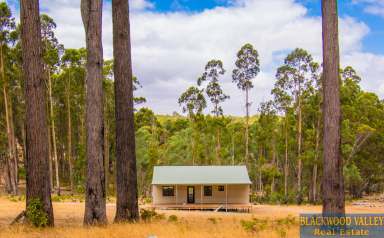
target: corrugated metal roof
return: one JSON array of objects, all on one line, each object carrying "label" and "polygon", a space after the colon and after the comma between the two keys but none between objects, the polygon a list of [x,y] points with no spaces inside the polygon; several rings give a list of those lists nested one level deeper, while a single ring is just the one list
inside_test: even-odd
[{"label": "corrugated metal roof", "polygon": [[154,169],[152,184],[157,185],[164,185],[177,184],[181,185],[186,184],[251,184],[248,174],[246,166],[155,166]]}]

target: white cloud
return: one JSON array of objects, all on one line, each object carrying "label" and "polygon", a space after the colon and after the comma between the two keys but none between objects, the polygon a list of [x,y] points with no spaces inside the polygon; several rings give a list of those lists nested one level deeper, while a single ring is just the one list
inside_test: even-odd
[{"label": "white cloud", "polygon": [[376,15],[383,17],[384,17],[384,0],[353,0],[353,3],[357,4],[360,3],[365,4],[364,11],[371,14]]},{"label": "white cloud", "polygon": [[383,69],[384,61],[384,55],[377,55],[370,53],[357,52],[353,52],[344,56],[342,61],[344,66],[352,65],[360,74],[364,76],[362,82],[361,82],[364,89],[366,90],[375,92],[382,96],[384,95],[384,67]]},{"label": "white cloud", "polygon": [[135,10],[139,10],[150,9],[154,8],[154,4],[146,0],[134,0],[130,2],[130,5],[131,9]]},{"label": "white cloud", "polygon": [[[234,64],[236,53],[244,43],[251,43],[258,49],[260,56],[262,71],[254,81],[255,87],[251,92],[251,98],[253,102],[252,113],[256,113],[258,103],[269,98],[271,88],[274,83],[274,76],[276,68],[281,64],[286,54],[297,47],[306,49],[313,54],[316,60],[321,61],[321,18],[308,16],[306,7],[292,0],[232,0],[233,4],[229,7],[221,7],[197,13],[180,12],[160,13],[145,9],[153,7],[149,1],[137,0],[130,5],[136,6],[131,15],[133,58],[134,72],[142,83],[144,87],[138,93],[146,97],[148,101],[147,105],[159,113],[171,113],[175,111],[181,111],[177,103],[178,96],[188,87],[195,84],[197,78],[201,73],[206,62],[213,58],[222,59],[227,72],[223,80],[223,88],[232,98],[224,104],[224,112],[229,114],[243,115],[244,96],[231,81],[231,74]],[[384,89],[379,64],[384,56],[379,56],[362,52],[362,38],[369,33],[369,28],[363,23],[349,17],[340,19],[340,35],[342,58],[346,62],[357,68],[363,76],[363,84],[365,88],[374,90],[384,96],[384,91],[379,91],[380,86]],[[84,32],[81,20],[78,0],[41,0],[42,10],[52,16],[56,21],[58,25],[57,35],[66,47],[84,47]],[[111,7],[109,2],[105,2],[103,22],[103,39],[105,58],[112,57],[112,26]],[[375,69],[369,69],[369,64],[376,64]]]}]

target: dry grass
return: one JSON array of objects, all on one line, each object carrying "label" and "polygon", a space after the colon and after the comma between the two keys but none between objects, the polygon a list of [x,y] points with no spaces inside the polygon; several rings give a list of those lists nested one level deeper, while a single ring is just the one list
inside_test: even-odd
[{"label": "dry grass", "polygon": [[[259,205],[254,207],[252,213],[248,214],[234,213],[195,212],[177,211],[158,211],[165,215],[165,219],[154,221],[150,223],[124,224],[118,225],[112,224],[105,227],[86,228],[82,227],[82,220],[84,207],[84,203],[77,202],[73,203],[68,202],[54,203],[54,208],[56,228],[36,229],[20,225],[11,227],[8,225],[18,213],[25,208],[24,202],[16,202],[0,197],[0,238],[19,238],[23,237],[34,238],[119,238],[129,237],[130,238],[145,238],[155,235],[159,238],[180,238],[184,237],[193,238],[225,238],[266,237],[270,238],[287,237],[299,237],[299,229],[298,225],[282,225],[277,227],[275,221],[279,219],[283,219],[289,216],[293,216],[297,217],[299,213],[312,212],[320,212],[320,206],[285,206]],[[347,211],[352,213],[384,213],[384,208],[379,207],[370,207],[348,206]],[[249,221],[255,218],[260,219],[266,222],[267,226],[262,227],[258,227],[253,231],[246,231],[241,224],[242,220]],[[112,221],[115,210],[114,204],[108,204],[107,209],[109,221]],[[168,221],[167,218],[171,215],[177,215],[177,221]]]}]

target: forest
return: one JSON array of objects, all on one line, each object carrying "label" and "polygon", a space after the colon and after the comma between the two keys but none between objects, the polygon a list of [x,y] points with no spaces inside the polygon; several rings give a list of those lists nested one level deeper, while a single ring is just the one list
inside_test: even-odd
[{"label": "forest", "polygon": [[[224,100],[232,100],[221,89],[221,75],[232,72],[234,84],[246,93],[258,93],[252,90],[252,78],[256,77],[260,69],[259,57],[256,49],[250,44],[245,44],[234,57],[235,66],[240,69],[245,66],[243,60],[247,54],[255,59],[252,66],[254,70],[248,80],[238,80],[238,69],[226,71],[219,59],[209,61],[194,85],[186,89],[179,99],[180,106],[173,115],[156,115],[151,109],[141,106],[147,100],[140,96],[141,80],[133,77],[135,108],[135,123],[138,181],[140,197],[149,198],[152,169],[154,165],[247,165],[253,182],[254,201],[294,203],[308,202],[316,203],[321,201],[322,151],[322,69],[320,63],[314,61],[310,53],[304,49],[298,48],[292,51],[277,70],[274,87],[271,92],[271,99],[256,106],[248,102],[243,107],[257,109],[258,114],[239,117],[227,116],[220,105]],[[86,172],[85,139],[85,77],[86,49],[66,49],[55,36],[56,23],[49,15],[41,15],[41,33],[44,49],[44,68],[47,75],[46,89],[49,132],[49,169],[52,191],[59,194],[65,190],[72,194],[84,192]],[[342,155],[344,163],[345,188],[350,198],[358,198],[366,194],[382,192],[384,165],[380,157],[384,152],[384,102],[376,94],[364,91],[360,86],[361,76],[350,66],[340,69],[342,117]],[[24,159],[25,155],[25,111],[24,82],[21,76],[21,60],[20,29],[6,3],[1,3],[1,49],[1,73],[2,95],[0,143],[2,172],[7,194],[18,194],[18,181],[25,179]],[[112,196],[116,190],[114,179],[116,158],[114,85],[113,60],[105,60],[103,68],[104,110],[104,159],[108,194]],[[207,107],[210,113],[202,114]]]}]

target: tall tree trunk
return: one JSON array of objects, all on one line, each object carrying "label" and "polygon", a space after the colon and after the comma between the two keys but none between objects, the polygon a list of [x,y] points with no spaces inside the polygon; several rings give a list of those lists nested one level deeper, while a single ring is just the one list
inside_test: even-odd
[{"label": "tall tree trunk", "polygon": [[219,166],[221,163],[221,139],[220,141],[221,133],[220,128],[217,128],[216,135],[216,162]]},{"label": "tall tree trunk", "polygon": [[129,18],[129,5],[128,0],[112,0],[113,24],[113,37],[114,57],[115,93],[116,127],[116,164],[117,200],[115,222],[135,221],[139,219],[138,202],[137,182],[136,161],[133,104],[132,66],[131,59],[130,27]]},{"label": "tall tree trunk", "polygon": [[259,152],[259,159],[258,164],[257,168],[258,166],[258,170],[257,173],[258,171],[257,177],[258,175],[258,189],[261,194],[263,194],[263,185],[262,180],[261,163],[261,159],[264,155],[263,151],[263,147],[260,147]]},{"label": "tall tree trunk", "polygon": [[189,117],[190,118],[190,122],[192,126],[192,133],[190,146],[191,150],[192,161],[192,165],[195,165],[196,161],[197,153],[197,147],[198,143],[197,138],[198,129],[195,127],[197,127],[196,123],[197,125],[196,119],[192,118],[191,114]]},{"label": "tall tree trunk", "polygon": [[85,117],[83,110],[81,113],[82,116],[80,118],[80,123],[79,127],[80,139],[79,139],[81,144],[84,145],[86,144],[85,127],[84,117]]},{"label": "tall tree trunk", "polygon": [[288,174],[289,170],[288,165],[288,114],[286,111],[285,116],[285,155],[284,172],[284,195],[287,200],[288,197]]},{"label": "tall tree trunk", "polygon": [[313,203],[316,203],[317,199],[317,183],[318,165],[319,150],[320,142],[320,130],[321,122],[320,115],[317,120],[316,130],[315,147],[315,155],[313,168],[312,175],[312,197]]},{"label": "tall tree trunk", "polygon": [[233,130],[231,138],[232,152],[232,157],[231,155],[232,159],[232,165],[235,165],[235,137],[234,139],[235,135],[235,131]]},{"label": "tall tree trunk", "polygon": [[53,173],[52,156],[52,147],[50,137],[51,139],[51,132],[49,128],[48,130],[48,141],[49,139],[48,147],[49,161],[48,159],[49,167],[49,179],[51,193],[53,190]]},{"label": "tall tree trunk", "polygon": [[85,225],[103,225],[107,223],[106,210],[105,177],[104,169],[103,132],[103,90],[102,85],[103,75],[102,71],[103,63],[102,32],[102,0],[81,0],[81,10],[86,36],[87,60],[86,67],[87,71],[86,78],[86,118],[87,140],[86,152],[87,162],[87,171],[86,194],[84,222]]},{"label": "tall tree trunk", "polygon": [[3,158],[5,159],[4,172],[5,191],[7,193],[12,195],[11,173],[10,175],[11,168],[10,170],[10,161],[8,155],[7,155]]},{"label": "tall tree trunk", "polygon": [[26,115],[26,196],[26,206],[28,211],[30,203],[36,199],[40,201],[43,205],[42,209],[47,215],[48,220],[47,225],[54,226],[54,221],[49,180],[48,127],[47,123],[45,89],[45,74],[44,74],[42,45],[40,23],[39,4],[39,0],[21,0],[21,29],[23,68],[23,74],[25,81]]},{"label": "tall tree trunk", "polygon": [[17,180],[17,175],[18,171],[17,166],[17,160],[15,152],[14,134],[13,125],[11,124],[12,120],[12,112],[11,103],[8,98],[7,85],[5,74],[5,67],[3,49],[3,44],[0,44],[0,64],[1,74],[3,86],[3,93],[5,113],[5,117],[6,129],[8,145],[8,154],[6,158],[8,160],[5,167],[8,178],[6,180],[7,188],[7,192],[13,195],[16,195],[18,191]]},{"label": "tall tree trunk", "polygon": [[341,122],[340,93],[339,62],[338,22],[337,0],[322,0],[322,13],[323,47],[323,70],[324,74],[323,89],[323,119],[324,123],[323,136],[323,148],[324,146],[322,193],[323,195],[323,214],[345,214],[343,170],[343,163],[341,155],[341,136],[340,132]]},{"label": "tall tree trunk", "polygon": [[[277,134],[273,133],[272,144],[272,166],[273,168],[277,168],[276,163],[277,159],[275,158],[277,158],[276,143],[276,135]],[[272,175],[271,188],[271,194],[273,194],[275,190],[275,177],[276,176]]]},{"label": "tall tree trunk", "polygon": [[[49,107],[51,122],[51,128],[52,148],[52,156],[53,161],[55,164],[55,171],[56,189],[57,195],[61,196],[60,195],[61,191],[60,190],[59,168],[59,166],[57,154],[56,133],[55,127],[55,123],[53,105],[52,85],[52,81],[51,76],[49,70],[48,72],[48,84],[49,102]],[[51,175],[52,181],[51,183],[53,184],[53,175]]]},{"label": "tall tree trunk", "polygon": [[248,87],[246,90],[246,120],[245,137],[245,163],[248,167],[249,151],[249,102]]},{"label": "tall tree trunk", "polygon": [[8,98],[7,93],[5,87],[3,89],[4,100],[5,102],[5,111],[6,123],[8,142],[8,146],[7,165],[6,167],[9,178],[7,181],[9,182],[7,192],[13,195],[17,195],[18,191],[17,180],[17,175],[18,171],[17,166],[17,161],[14,140],[14,135],[11,124],[11,120],[10,116],[11,112],[8,103]]},{"label": "tall tree trunk", "polygon": [[71,86],[71,73],[69,69],[69,71],[68,82],[66,86],[66,99],[67,119],[67,159],[69,166],[70,186],[70,190],[72,195],[74,192],[74,182],[73,167],[72,146],[72,133],[71,112],[70,94]]},{"label": "tall tree trunk", "polygon": [[302,161],[301,157],[302,143],[302,113],[301,98],[301,94],[299,91],[298,96],[298,128],[297,137],[298,149],[297,153],[298,157],[297,180],[297,195],[296,200],[297,198],[297,203],[300,204],[302,203]]},{"label": "tall tree trunk", "polygon": [[12,102],[10,102],[9,107],[9,116],[10,132],[11,144],[11,148],[13,156],[12,160],[13,164],[13,180],[14,194],[17,195],[18,193],[18,159],[17,146],[15,132],[14,126],[13,111]]},{"label": "tall tree trunk", "polygon": [[215,110],[216,114],[215,117],[217,124],[215,125],[219,127],[217,128],[216,133],[216,145],[215,149],[216,157],[216,162],[219,166],[221,163],[221,133],[220,126],[218,122],[219,122],[219,118],[220,114],[218,111],[218,103],[215,103]]},{"label": "tall tree trunk", "polygon": [[109,119],[105,118],[104,127],[104,154],[105,178],[105,184],[106,196],[108,196],[109,180],[109,161],[110,157],[109,142],[108,138],[109,130],[109,125],[108,120]]}]

